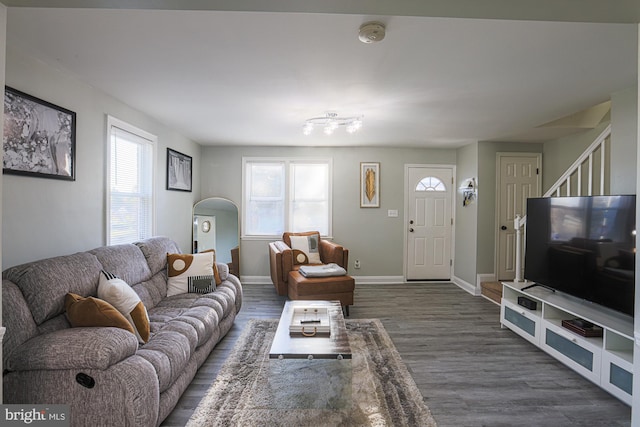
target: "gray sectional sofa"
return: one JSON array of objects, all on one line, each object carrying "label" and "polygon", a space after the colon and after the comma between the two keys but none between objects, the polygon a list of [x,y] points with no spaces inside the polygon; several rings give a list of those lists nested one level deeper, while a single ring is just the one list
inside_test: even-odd
[{"label": "gray sectional sofa", "polygon": [[[242,288],[239,279],[229,274],[227,265],[217,264],[222,282],[213,293],[205,294],[188,293],[167,297],[167,253],[179,253],[178,245],[168,238],[158,237],[132,244],[102,247],[89,251],[37,261],[10,268],[3,272],[2,318],[6,331],[3,343],[3,385],[4,403],[69,404],[72,426],[155,426],[160,424],[172,410],[199,368],[215,346],[231,328],[242,303]],[[101,270],[109,271],[130,284],[144,303],[149,315],[151,336],[147,343],[140,345],[132,332],[112,327],[71,327],[65,315],[64,300],[68,291],[83,296],[96,296]]]}]

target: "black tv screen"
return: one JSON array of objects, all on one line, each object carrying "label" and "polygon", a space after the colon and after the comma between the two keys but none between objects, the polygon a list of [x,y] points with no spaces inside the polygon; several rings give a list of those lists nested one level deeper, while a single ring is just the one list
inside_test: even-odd
[{"label": "black tv screen", "polygon": [[634,312],[636,208],[635,195],[618,195],[614,196],[599,196],[531,198],[527,200],[526,242],[525,249],[525,279],[633,316]]}]

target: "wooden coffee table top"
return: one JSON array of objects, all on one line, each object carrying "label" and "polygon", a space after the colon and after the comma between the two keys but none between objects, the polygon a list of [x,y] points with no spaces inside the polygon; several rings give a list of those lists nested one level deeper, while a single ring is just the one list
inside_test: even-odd
[{"label": "wooden coffee table top", "polygon": [[[351,359],[352,356],[340,301],[321,301],[295,300],[297,301],[286,301],[269,354],[269,359],[304,359],[308,358],[327,359]],[[308,337],[298,336],[290,337],[289,328],[293,311],[295,307],[327,307],[329,311],[331,332],[330,337]]]}]

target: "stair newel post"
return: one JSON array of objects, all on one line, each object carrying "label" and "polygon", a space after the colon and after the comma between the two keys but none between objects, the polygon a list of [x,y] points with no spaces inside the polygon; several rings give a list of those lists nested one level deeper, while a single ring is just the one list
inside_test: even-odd
[{"label": "stair newel post", "polygon": [[514,282],[522,282],[521,258],[521,219],[519,215],[516,215],[514,219],[514,227],[516,235],[515,256],[515,277]]}]

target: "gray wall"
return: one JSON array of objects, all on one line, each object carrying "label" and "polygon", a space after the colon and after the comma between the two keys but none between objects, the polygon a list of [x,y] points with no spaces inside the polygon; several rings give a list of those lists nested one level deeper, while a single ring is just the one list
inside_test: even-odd
[{"label": "gray wall", "polygon": [[463,208],[463,195],[461,191],[456,191],[455,245],[454,276],[472,285],[476,286],[476,266],[477,258],[476,247],[478,235],[478,209],[482,204],[486,186],[493,186],[493,183],[478,180],[478,143],[473,143],[457,150],[457,157],[456,180],[459,188],[466,179],[475,178],[478,187],[476,200]]},{"label": "gray wall", "polygon": [[[202,171],[202,198],[216,196],[228,198],[236,203],[241,209],[242,157],[268,157],[333,158],[333,235],[336,241],[346,246],[350,252],[349,273],[358,276],[403,276],[404,214],[404,164],[456,164],[456,150],[403,148],[307,147],[203,147],[201,163]],[[242,239],[241,244],[242,276],[269,276],[267,243],[273,239]],[[359,208],[359,166],[361,161],[381,163],[380,178],[380,208]],[[386,213],[390,208],[400,211],[397,218],[389,218]],[[355,259],[360,259],[362,268],[356,271],[352,265]]]},{"label": "gray wall", "polygon": [[170,147],[193,157],[193,173],[196,178],[200,175],[199,145],[177,134],[146,115],[83,83],[68,74],[53,69],[41,62],[26,56],[8,46],[6,60],[6,84],[34,96],[77,112],[76,163],[76,182],[6,175],[3,182],[2,241],[2,264],[3,268],[33,260],[91,249],[105,244],[106,198],[106,144],[106,115],[109,114],[158,136],[156,181],[156,234],[169,236],[175,239],[183,250],[189,251],[191,247],[191,212],[194,201],[200,198],[199,179],[194,180],[193,192],[166,191],[166,148]]},{"label": "gray wall", "polygon": [[[610,121],[612,128],[610,142],[605,154],[609,157],[610,179],[608,194],[636,194],[636,181],[629,177],[635,177],[637,165],[635,161],[637,149],[636,140],[636,135],[638,123],[637,87],[633,87],[614,93],[611,97],[612,104]],[[595,139],[610,122],[605,121],[594,129],[545,143],[543,149],[543,192],[550,188],[574,161]]]},{"label": "gray wall", "polygon": [[[593,129],[551,141],[545,143],[543,147],[543,168],[542,193],[544,194],[565,172],[573,163],[589,146],[601,133],[610,122],[606,121]],[[610,156],[611,152],[611,147],[606,148],[606,156]],[[595,160],[599,163],[599,156],[594,156]]]},{"label": "gray wall", "polygon": [[611,170],[611,180],[610,184],[611,194],[636,194],[635,174],[631,173],[637,169],[636,157],[637,153],[638,105],[638,86],[625,90],[612,94],[612,109],[611,113],[613,126],[612,125],[611,165],[615,165]]}]

